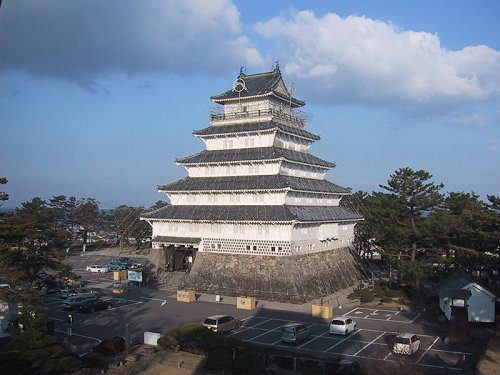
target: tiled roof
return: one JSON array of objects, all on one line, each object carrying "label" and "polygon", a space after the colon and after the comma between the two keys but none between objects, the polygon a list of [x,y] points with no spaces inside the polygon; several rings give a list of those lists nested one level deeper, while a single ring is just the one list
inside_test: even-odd
[{"label": "tiled roof", "polygon": [[282,132],[289,133],[312,140],[319,140],[320,136],[313,134],[302,129],[272,122],[261,122],[259,123],[251,123],[221,126],[212,126],[199,130],[193,131],[193,134],[199,136],[205,136],[227,134],[231,134],[255,132],[259,131],[277,129],[281,130]]},{"label": "tiled roof", "polygon": [[347,194],[351,192],[350,189],[341,187],[326,180],[321,180],[278,175],[259,175],[255,176],[208,177],[198,178],[187,177],[167,185],[159,186],[157,190],[168,192],[184,192],[207,191],[223,191],[246,190],[279,190],[289,188],[293,190],[322,193],[335,194]]},{"label": "tiled roof", "polygon": [[285,149],[277,147],[265,147],[261,148],[232,149],[222,150],[217,150],[209,151],[205,150],[197,154],[183,158],[175,159],[178,164],[197,164],[246,161],[267,161],[283,159],[294,162],[327,168],[331,168],[336,167],[334,163],[328,162],[309,154]]},{"label": "tiled roof", "polygon": [[152,242],[156,242],[174,244],[185,245],[194,244],[198,244],[201,240],[201,238],[187,237],[182,237],[162,236],[157,236],[152,239]]},{"label": "tiled roof", "polygon": [[208,221],[244,221],[267,222],[289,222],[293,221],[304,222],[324,222],[355,221],[362,220],[362,216],[355,212],[340,206],[229,206],[201,206],[197,205],[187,206],[183,206],[169,205],[155,211],[143,214],[142,217],[146,219],[159,220],[185,220]]},{"label": "tiled roof", "polygon": [[[276,67],[273,71],[269,72],[248,75],[241,72],[237,78],[244,81],[246,90],[239,92],[235,91],[232,89],[221,94],[212,96],[211,99],[215,102],[222,102],[228,100],[235,100],[241,98],[257,96],[263,96],[267,94],[272,94],[284,100],[290,101],[290,94],[286,95],[276,90],[280,86],[284,87],[284,85],[279,67]],[[291,104],[296,107],[305,105],[305,102],[292,97]]]}]

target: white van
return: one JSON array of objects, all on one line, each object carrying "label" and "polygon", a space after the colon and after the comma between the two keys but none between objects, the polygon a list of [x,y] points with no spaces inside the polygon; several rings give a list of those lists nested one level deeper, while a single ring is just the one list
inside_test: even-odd
[{"label": "white van", "polygon": [[330,334],[339,334],[346,335],[350,332],[355,331],[357,327],[356,322],[352,319],[348,317],[344,316],[339,316],[341,317],[336,317],[331,320],[329,330]]},{"label": "white van", "polygon": [[414,353],[418,351],[420,347],[420,340],[415,334],[409,333],[401,333],[403,334],[398,334],[395,338],[393,349],[393,353],[406,355],[410,356]]}]

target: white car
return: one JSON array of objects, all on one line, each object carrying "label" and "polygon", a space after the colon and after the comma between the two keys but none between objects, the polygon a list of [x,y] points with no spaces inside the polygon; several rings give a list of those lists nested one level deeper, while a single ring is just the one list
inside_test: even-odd
[{"label": "white car", "polygon": [[107,266],[101,265],[90,265],[86,267],[86,271],[96,273],[104,273],[109,272],[109,268]]},{"label": "white car", "polygon": [[406,355],[410,356],[416,352],[420,349],[420,340],[415,334],[409,333],[404,333],[396,335],[395,340],[394,339],[393,353]]},{"label": "white car", "polygon": [[341,317],[336,317],[331,320],[329,330],[330,334],[340,334],[347,335],[348,333],[356,330],[356,322],[352,319],[348,317],[344,316],[339,316]]}]

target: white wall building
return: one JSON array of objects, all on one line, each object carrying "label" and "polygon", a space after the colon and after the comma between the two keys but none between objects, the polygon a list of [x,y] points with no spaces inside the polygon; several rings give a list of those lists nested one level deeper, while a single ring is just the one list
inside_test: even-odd
[{"label": "white wall building", "polygon": [[157,188],[169,197],[171,204],[142,216],[153,226],[153,248],[187,248],[205,252],[255,255],[284,256],[311,253],[348,247],[353,241],[355,223],[363,218],[359,214],[339,205],[342,197],[350,194],[350,190],[325,180],[325,173],[336,165],[310,154],[309,147],[321,138],[305,130],[305,118],[296,109],[306,104],[291,96],[284,83],[278,65],[270,72],[248,75],[241,71],[231,90],[210,98],[221,107],[211,113],[211,127],[192,132],[205,143],[206,149],[197,154],[177,159],[176,163],[186,169],[189,177]]}]

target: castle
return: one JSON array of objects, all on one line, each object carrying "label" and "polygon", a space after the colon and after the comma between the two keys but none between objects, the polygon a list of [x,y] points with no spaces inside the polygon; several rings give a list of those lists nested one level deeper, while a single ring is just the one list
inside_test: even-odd
[{"label": "castle", "polygon": [[325,174],[336,164],[318,158],[309,152],[310,146],[321,138],[305,130],[305,115],[298,109],[306,104],[295,98],[284,82],[277,63],[273,71],[247,75],[241,70],[229,91],[210,97],[219,107],[211,112],[211,126],[192,132],[205,143],[206,149],[197,154],[177,159],[177,164],[184,167],[189,177],[157,188],[169,197],[171,204],[143,215],[142,219],[150,223],[153,232],[152,247],[164,252],[166,266],[172,270],[185,269],[189,271],[181,281],[182,287],[218,294],[245,295],[278,300],[306,301],[354,285],[363,277],[350,249],[356,223],[362,219],[361,215],[340,205],[341,198],[350,194],[350,190],[325,180]]}]

